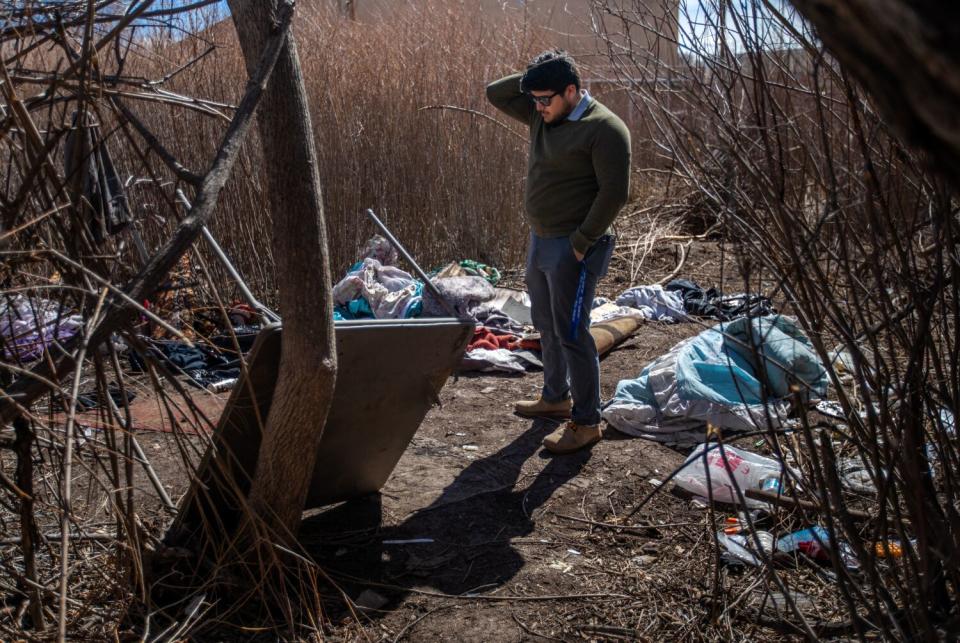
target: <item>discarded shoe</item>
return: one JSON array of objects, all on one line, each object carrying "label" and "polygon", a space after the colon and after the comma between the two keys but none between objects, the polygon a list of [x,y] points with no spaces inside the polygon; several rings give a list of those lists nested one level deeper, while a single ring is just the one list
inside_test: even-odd
[{"label": "discarded shoe", "polygon": [[534,401],[528,400],[520,401],[515,404],[514,411],[519,415],[527,417],[544,417],[566,419],[571,416],[572,402],[569,398],[567,399],[555,402],[550,402],[541,398]]},{"label": "discarded shoe", "polygon": [[569,421],[543,439],[542,443],[545,448],[552,453],[560,455],[572,453],[595,443],[601,439],[601,433],[599,425],[579,425],[573,422]]}]

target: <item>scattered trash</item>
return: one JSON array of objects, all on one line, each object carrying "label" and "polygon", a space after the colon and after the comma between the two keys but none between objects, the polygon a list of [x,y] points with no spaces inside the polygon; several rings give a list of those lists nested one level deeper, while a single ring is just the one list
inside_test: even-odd
[{"label": "scattered trash", "polygon": [[399,319],[419,316],[423,306],[423,286],[408,273],[395,266],[383,264],[375,258],[365,258],[350,268],[345,277],[333,287],[333,299],[343,319],[374,317],[380,319]]},{"label": "scattered trash", "polygon": [[549,566],[549,568],[559,571],[563,573],[568,573],[573,570],[573,565],[567,562],[558,560],[553,562]]},{"label": "scattered trash", "polygon": [[227,391],[232,389],[238,381],[238,378],[229,378],[211,383],[207,387],[209,391],[216,393]]},{"label": "scattered trash", "polygon": [[777,493],[781,493],[781,477],[778,475],[769,475],[771,476],[766,476],[760,480],[758,487],[762,490]]},{"label": "scattered trash", "polygon": [[899,558],[903,556],[904,550],[902,543],[899,540],[891,539],[885,542],[881,541],[874,544],[874,554],[879,558]]},{"label": "scattered trash", "polygon": [[813,560],[824,561],[829,560],[830,534],[824,527],[816,526],[811,528],[801,530],[782,537],[778,540],[776,546],[777,550],[784,553],[801,552]]},{"label": "scattered trash", "polygon": [[640,555],[632,558],[631,561],[638,566],[646,566],[656,561],[658,559],[654,556],[648,555]]},{"label": "scattered trash", "polygon": [[[849,349],[842,344],[839,344],[828,354],[832,356],[831,364],[841,383],[848,384],[854,381],[856,370],[855,361],[853,356]],[[869,348],[858,346],[863,358],[862,365],[866,374],[871,374],[873,371],[871,364],[874,360],[874,354]]]},{"label": "scattered trash", "polygon": [[647,482],[653,486],[655,487],[659,487],[663,485],[663,483],[661,480],[654,478],[650,478]]},{"label": "scattered trash", "polygon": [[476,445],[470,444],[466,444],[468,445],[463,445],[462,448],[465,451],[478,451],[479,447]]},{"label": "scattered trash", "polygon": [[690,502],[691,508],[698,509],[705,509],[709,507],[709,503],[708,499],[700,496],[695,496]]},{"label": "scattered trash", "polygon": [[846,568],[852,571],[856,571],[860,569],[860,562],[855,552],[849,543],[841,541],[839,544],[839,552],[841,560]]},{"label": "scattered trash", "polygon": [[757,541],[763,553],[769,556],[773,554],[775,546],[773,535],[765,531],[757,531],[750,534],[738,534],[732,535],[726,534],[721,530],[717,535],[718,541],[734,559],[753,566],[760,566],[763,562],[758,556]]},{"label": "scattered trash", "polygon": [[836,464],[843,488],[856,493],[875,495],[877,493],[877,489],[869,469],[864,460],[857,456],[841,459]]},{"label": "scattered trash", "polygon": [[577,556],[581,555],[581,552],[575,549],[569,548],[568,550],[567,548],[567,553]]},{"label": "scattered trash", "polygon": [[[101,408],[103,399],[102,401],[98,388],[85,393],[78,394],[75,400],[76,412],[83,412]],[[118,408],[123,408],[125,397],[128,404],[138,397],[136,392],[128,388],[121,390],[116,383],[111,382],[107,387],[107,394]]]},{"label": "scattered trash", "polygon": [[[763,481],[773,478],[779,480],[783,475],[781,466],[777,461],[731,446],[723,446],[711,445],[701,444],[688,457],[680,474],[675,477],[676,484],[683,489],[699,496],[710,498],[712,493],[713,500],[735,504],[741,502],[733,483],[739,487],[741,493],[748,489],[758,489]],[[762,501],[744,497],[746,507],[764,507],[768,504]]]},{"label": "scattered trash", "polygon": [[596,307],[596,299],[595,306],[590,313],[590,324],[597,324],[616,319],[627,317],[636,317],[642,319],[647,319],[641,310],[628,306],[619,306],[614,303],[606,303]]},{"label": "scattered trash", "polygon": [[842,407],[838,402],[830,400],[821,400],[816,404],[815,409],[822,414],[835,419],[845,420],[846,416],[843,411]]},{"label": "scattered trash", "polygon": [[[474,310],[483,304],[492,300],[496,295],[495,290],[485,278],[477,276],[456,276],[452,277],[438,277],[431,280],[436,288],[449,304],[453,306],[458,316],[463,317],[471,317]],[[446,309],[436,297],[432,291],[426,291],[423,295],[423,315],[435,317],[449,315]]]}]

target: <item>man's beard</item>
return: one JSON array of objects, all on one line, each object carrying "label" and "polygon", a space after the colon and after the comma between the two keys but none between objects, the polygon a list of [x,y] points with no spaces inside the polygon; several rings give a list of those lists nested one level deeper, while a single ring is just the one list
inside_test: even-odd
[{"label": "man's beard", "polygon": [[572,104],[568,103],[564,98],[565,109],[559,116],[548,123],[545,124],[549,126],[554,126],[559,125],[565,122],[576,106],[576,103]]}]

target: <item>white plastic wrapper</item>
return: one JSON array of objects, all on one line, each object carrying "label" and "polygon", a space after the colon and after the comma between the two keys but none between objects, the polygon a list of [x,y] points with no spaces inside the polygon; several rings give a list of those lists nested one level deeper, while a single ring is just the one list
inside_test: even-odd
[{"label": "white plastic wrapper", "polygon": [[[721,449],[716,443],[699,445],[686,460],[683,470],[674,478],[674,482],[680,487],[698,496],[711,497],[716,501],[740,505],[740,498],[737,493],[734,483],[738,486],[748,507],[766,507],[768,503],[744,497],[746,489],[759,489],[765,480],[780,478],[783,473],[781,465],[775,460],[734,447],[726,445]],[[708,446],[705,461],[703,455]]]}]

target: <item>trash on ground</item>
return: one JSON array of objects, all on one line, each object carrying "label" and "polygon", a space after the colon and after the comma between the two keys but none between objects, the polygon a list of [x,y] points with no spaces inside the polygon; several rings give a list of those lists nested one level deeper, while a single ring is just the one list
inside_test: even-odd
[{"label": "trash on ground", "polygon": [[830,537],[828,531],[824,527],[817,526],[800,530],[777,539],[777,551],[785,553],[801,552],[812,560],[823,561],[829,560]]},{"label": "trash on ground", "polygon": [[[718,542],[734,559],[753,566],[758,566],[762,565],[762,558],[758,556],[762,551],[767,557],[772,556],[775,546],[773,535],[765,531],[758,531],[747,534],[726,534],[721,530],[717,535]],[[760,549],[756,548],[759,541]]]},{"label": "trash on ground", "polygon": [[212,392],[217,393],[231,390],[235,385],[239,378],[227,378],[222,380],[208,384],[207,388]]},{"label": "trash on ground", "polygon": [[840,477],[843,488],[856,493],[875,495],[877,492],[877,488],[869,468],[864,460],[858,456],[840,459],[837,463],[837,472]]},{"label": "trash on ground", "polygon": [[899,558],[903,556],[904,552],[904,547],[902,541],[895,539],[890,539],[885,542],[883,541],[876,542],[874,546],[874,553],[879,558]]},{"label": "trash on ground", "polygon": [[[721,502],[740,504],[740,497],[737,492],[738,487],[746,506],[760,508],[767,506],[764,501],[748,498],[745,494],[746,489],[758,489],[761,483],[773,477],[782,478],[783,470],[780,464],[775,460],[734,447],[725,445],[721,448],[718,444],[700,444],[687,458],[680,473],[673,480],[679,487],[691,493]],[[799,472],[793,472],[799,478]]]},{"label": "trash on ground", "polygon": [[614,397],[603,410],[603,416],[616,429],[628,434],[664,442],[678,442],[680,434],[694,443],[705,440],[704,429],[707,423],[722,429],[745,431],[779,427],[785,422],[796,387],[805,396],[816,398],[826,395],[828,379],[824,367],[808,339],[792,319],[779,315],[751,319],[746,317],[718,325],[682,342],[644,368],[638,378],[623,380],[618,384]]}]

